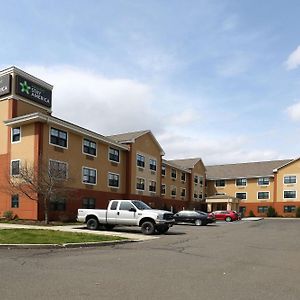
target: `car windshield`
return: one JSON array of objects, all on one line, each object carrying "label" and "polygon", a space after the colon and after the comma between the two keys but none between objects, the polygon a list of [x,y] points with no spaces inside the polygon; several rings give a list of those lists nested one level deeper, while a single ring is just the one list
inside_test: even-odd
[{"label": "car windshield", "polygon": [[140,210],[145,210],[150,209],[152,208],[148,206],[148,205],[141,201],[133,200],[132,203]]}]

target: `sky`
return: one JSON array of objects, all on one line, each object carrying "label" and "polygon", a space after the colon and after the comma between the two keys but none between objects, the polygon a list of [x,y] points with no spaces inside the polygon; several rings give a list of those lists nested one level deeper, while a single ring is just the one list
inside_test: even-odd
[{"label": "sky", "polygon": [[293,158],[300,157],[300,2],[296,0],[282,1],[236,0],[90,0],[84,1],[54,0],[50,1],[24,0],[0,0],[1,13],[0,24],[0,69],[15,66],[53,85],[53,115],[104,135],[150,129],[166,153],[165,159],[201,157],[206,165]]}]

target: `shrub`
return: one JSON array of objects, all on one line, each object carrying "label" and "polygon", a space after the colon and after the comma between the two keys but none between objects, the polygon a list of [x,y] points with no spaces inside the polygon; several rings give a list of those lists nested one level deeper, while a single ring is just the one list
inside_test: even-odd
[{"label": "shrub", "polygon": [[277,213],[275,209],[271,206],[269,206],[267,212],[267,217],[277,217]]},{"label": "shrub", "polygon": [[255,215],[253,211],[251,209],[249,212],[249,217],[255,217]]},{"label": "shrub", "polygon": [[296,213],[296,217],[299,218],[300,218],[300,205],[298,208],[297,206]]},{"label": "shrub", "polygon": [[13,220],[14,216],[12,211],[6,211],[3,213],[3,217],[7,220]]}]

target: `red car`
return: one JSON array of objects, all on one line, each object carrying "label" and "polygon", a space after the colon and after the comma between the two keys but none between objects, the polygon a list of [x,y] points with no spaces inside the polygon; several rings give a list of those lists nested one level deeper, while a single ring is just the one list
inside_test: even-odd
[{"label": "red car", "polygon": [[228,222],[239,220],[239,215],[234,211],[230,211],[222,210],[220,211],[215,211],[213,212],[215,216],[216,220],[220,220]]}]

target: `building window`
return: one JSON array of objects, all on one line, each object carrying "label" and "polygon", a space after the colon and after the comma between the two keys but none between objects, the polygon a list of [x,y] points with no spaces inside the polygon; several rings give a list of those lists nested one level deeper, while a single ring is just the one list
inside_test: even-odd
[{"label": "building window", "polygon": [[137,166],[140,167],[144,168],[145,166],[145,157],[143,155],[137,154]]},{"label": "building window", "polygon": [[176,179],[177,177],[177,173],[176,169],[172,168],[171,171],[171,177],[172,179]]},{"label": "building window", "polygon": [[109,160],[115,162],[120,162],[119,151],[119,150],[110,147],[109,150]]},{"label": "building window", "polygon": [[171,196],[176,196],[177,190],[175,186],[172,186],[171,189]]},{"label": "building window", "polygon": [[284,213],[292,213],[296,211],[296,207],[294,206],[284,206]]},{"label": "building window", "polygon": [[165,176],[166,174],[166,167],[167,166],[163,165],[162,166],[161,172],[162,176]]},{"label": "building window", "polygon": [[203,186],[203,177],[201,176],[199,176],[199,182],[200,186]]},{"label": "building window", "polygon": [[258,185],[262,185],[260,186],[265,185],[269,185],[270,181],[271,180],[267,177],[260,177],[262,178],[258,178]]},{"label": "building window", "polygon": [[11,197],[11,207],[14,208],[19,208],[19,195],[17,194],[13,195]]},{"label": "building window", "polygon": [[144,191],[145,189],[145,179],[141,178],[137,178],[137,182],[136,189],[138,190],[140,190]]},{"label": "building window", "polygon": [[242,206],[240,206],[239,209],[239,211],[242,215],[243,217],[246,212],[246,207]]},{"label": "building window", "polygon": [[198,196],[195,192],[194,194],[194,199],[197,199],[198,197]]},{"label": "building window", "polygon": [[62,198],[57,198],[59,199],[51,199],[50,202],[50,210],[53,211],[65,211],[66,209],[66,200]]},{"label": "building window", "polygon": [[268,206],[258,206],[257,210],[259,214],[260,213],[267,213],[268,209]]},{"label": "building window", "polygon": [[96,184],[97,178],[97,170],[95,169],[84,167],[83,168],[83,183],[94,184]]},{"label": "building window", "polygon": [[83,209],[95,209],[95,202],[96,202],[95,198],[84,198],[83,201]]},{"label": "building window", "polygon": [[246,186],[247,184],[247,179],[245,178],[239,178],[237,179],[236,180],[236,186]]},{"label": "building window", "polygon": [[196,174],[194,177],[194,183],[197,184],[198,182],[198,176]]},{"label": "building window", "polygon": [[215,182],[215,186],[218,187],[225,187],[225,180],[216,180]]},{"label": "building window", "polygon": [[198,199],[203,199],[203,196],[201,192],[198,197],[200,198]]},{"label": "building window", "polygon": [[269,199],[269,192],[258,192],[258,199]]},{"label": "building window", "polygon": [[15,143],[20,141],[21,137],[21,131],[20,127],[14,127],[16,128],[12,128],[11,131],[11,136],[12,134],[11,139],[12,143]]},{"label": "building window", "polygon": [[167,185],[163,184],[161,186],[161,195],[165,195],[166,193],[166,186]]},{"label": "building window", "polygon": [[87,139],[84,139],[83,142],[83,153],[94,156],[96,156],[96,143]]},{"label": "building window", "polygon": [[11,175],[14,176],[20,175],[20,160],[12,160],[11,163]]},{"label": "building window", "polygon": [[109,187],[117,187],[118,189],[119,185],[119,175],[117,174],[112,173],[108,173],[108,183]]},{"label": "building window", "polygon": [[237,192],[236,194],[236,198],[243,200],[246,200],[247,196],[247,195],[244,191],[243,193]]},{"label": "building window", "polygon": [[157,167],[157,163],[156,160],[152,159],[149,160],[150,163],[149,164],[150,170],[155,171],[156,171]]},{"label": "building window", "polygon": [[186,180],[186,174],[187,173],[183,172],[181,174],[181,181],[185,182]]},{"label": "building window", "polygon": [[185,197],[186,195],[186,190],[187,189],[183,188],[181,190],[181,197]]},{"label": "building window", "polygon": [[67,163],[53,160],[49,160],[49,172],[50,176],[56,179],[67,179]]},{"label": "building window", "polygon": [[284,184],[295,184],[296,182],[296,176],[292,175],[294,176],[284,176]]},{"label": "building window", "polygon": [[295,199],[296,197],[296,191],[284,191],[284,199]]},{"label": "building window", "polygon": [[50,133],[50,143],[54,145],[61,146],[59,147],[67,148],[67,143],[68,137],[67,132],[55,128],[51,128]]},{"label": "building window", "polygon": [[156,192],[156,182],[151,180],[149,184],[149,191],[152,192]]}]

